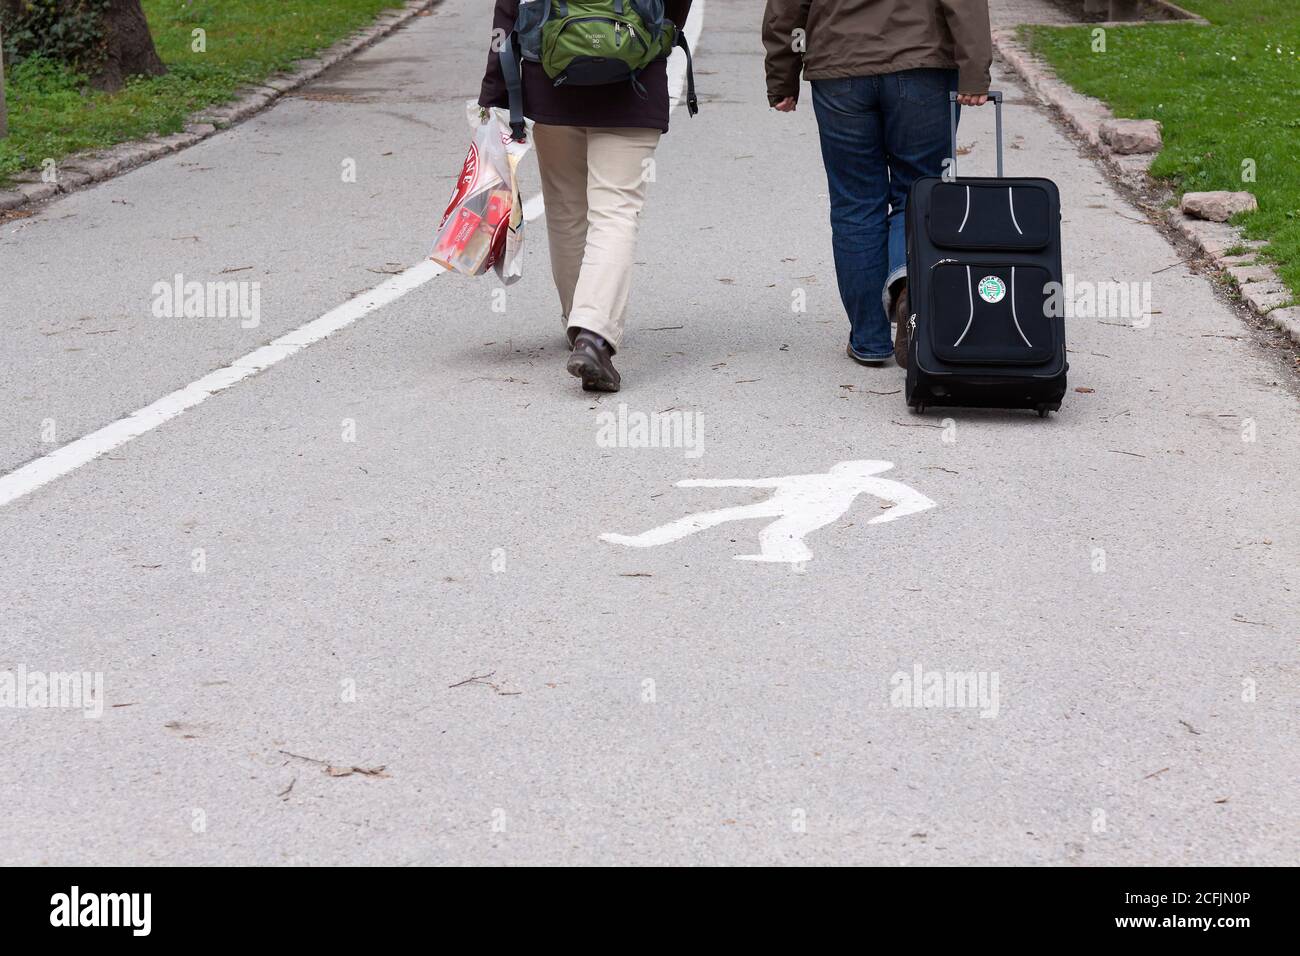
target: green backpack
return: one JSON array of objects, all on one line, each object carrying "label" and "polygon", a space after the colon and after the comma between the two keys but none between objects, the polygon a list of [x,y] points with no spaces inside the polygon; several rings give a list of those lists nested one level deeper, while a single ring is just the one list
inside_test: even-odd
[{"label": "green backpack", "polygon": [[524,139],[524,115],[521,69],[521,59],[539,64],[556,87],[566,84],[587,86],[629,82],[640,97],[647,94],[638,77],[651,62],[668,57],[675,46],[683,48],[687,61],[687,108],[692,117],[698,112],[690,49],[679,27],[664,17],[664,0],[521,0],[514,31],[504,42],[499,56],[509,95],[511,127],[515,140]]}]

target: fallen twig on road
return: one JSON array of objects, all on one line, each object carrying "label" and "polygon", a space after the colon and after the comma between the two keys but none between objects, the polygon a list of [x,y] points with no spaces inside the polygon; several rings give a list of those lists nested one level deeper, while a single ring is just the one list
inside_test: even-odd
[{"label": "fallen twig on road", "polygon": [[473,676],[469,678],[451,685],[448,685],[449,689],[456,688],[473,684],[490,687],[497,694],[501,696],[518,696],[523,692],[515,691],[513,692],[503,691],[498,684],[489,681],[486,679],[494,676],[495,672],[489,672],[486,674]]},{"label": "fallen twig on road", "polygon": [[1233,616],[1233,621],[1239,623],[1243,623],[1257,626],[1272,627],[1271,624],[1264,622],[1250,620],[1239,614]]},{"label": "fallen twig on road", "polygon": [[352,765],[336,765],[323,760],[309,757],[284,750],[278,750],[281,754],[321,766],[325,774],[332,777],[340,777],[349,776],[355,773],[365,776],[388,778],[388,774],[384,773],[385,766],[367,767]]}]

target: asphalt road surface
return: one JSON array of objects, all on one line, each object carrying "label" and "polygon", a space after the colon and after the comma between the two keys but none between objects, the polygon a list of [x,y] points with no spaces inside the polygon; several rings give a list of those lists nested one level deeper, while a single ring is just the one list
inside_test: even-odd
[{"label": "asphalt road surface", "polygon": [[[464,102],[476,95],[489,23],[481,3],[447,0],[433,12],[237,129],[0,227],[0,488],[0,673],[100,675],[103,691],[93,707],[0,706],[0,859],[7,863],[512,864],[527,863],[1242,864],[1295,862],[1299,444],[1294,385],[1252,332],[1007,76],[1008,175],[1049,175],[1063,187],[1067,271],[1079,282],[1151,282],[1150,323],[1083,316],[1070,321],[1071,390],[1060,414],[907,412],[900,370],[851,364],[830,256],[826,191],[810,104],[788,117],[766,109],[756,7],[742,0],[698,2],[700,117],[675,113],[649,190],[619,396],[586,395],[568,375],[541,219],[533,220],[523,281],[509,289],[421,267],[468,141]],[[257,282],[259,320],[156,315],[157,283]],[[861,480],[768,487],[677,487],[679,481],[826,475],[840,462],[875,462]],[[992,169],[992,112],[969,110],[960,135],[965,172]],[[657,544],[646,533],[700,512],[757,505],[735,520]],[[763,550],[759,532],[778,518],[801,533],[805,555]],[[668,447],[641,447],[649,424],[667,425]]]}]

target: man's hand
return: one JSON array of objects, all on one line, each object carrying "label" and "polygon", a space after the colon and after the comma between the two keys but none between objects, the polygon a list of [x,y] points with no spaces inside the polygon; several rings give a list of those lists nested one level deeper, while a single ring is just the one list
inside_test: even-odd
[{"label": "man's hand", "polygon": [[796,98],[792,96],[785,98],[774,104],[773,108],[781,112],[792,112],[796,110]]},{"label": "man's hand", "polygon": [[989,98],[987,94],[965,94],[959,93],[957,97],[957,103],[963,106],[979,107],[986,104]]}]

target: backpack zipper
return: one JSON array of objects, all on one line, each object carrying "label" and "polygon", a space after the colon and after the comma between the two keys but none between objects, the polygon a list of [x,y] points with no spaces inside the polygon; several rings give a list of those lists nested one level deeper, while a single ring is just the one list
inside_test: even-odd
[{"label": "backpack zipper", "polygon": [[[617,38],[621,28],[626,29],[630,37],[638,41],[643,51],[649,52],[649,46],[636,32],[631,23],[604,16],[572,16],[562,22],[559,28],[555,33],[550,47],[551,51],[559,41],[560,35],[571,25],[587,22],[613,22],[617,45]],[[543,49],[543,60],[547,56],[549,51]]]}]

